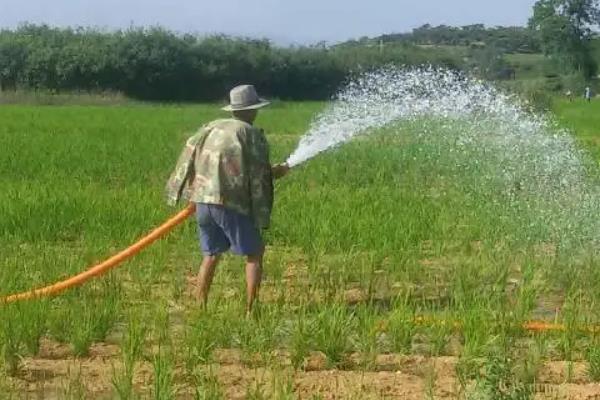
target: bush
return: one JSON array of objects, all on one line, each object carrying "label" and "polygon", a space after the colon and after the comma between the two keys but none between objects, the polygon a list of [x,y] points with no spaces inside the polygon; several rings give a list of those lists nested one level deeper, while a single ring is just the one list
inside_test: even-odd
[{"label": "bush", "polygon": [[546,112],[550,110],[552,106],[553,100],[553,95],[547,91],[543,90],[531,90],[524,93],[524,97],[532,110],[540,112]]},{"label": "bush", "polygon": [[[556,87],[557,81],[541,78],[540,79],[536,79],[507,82],[502,85],[503,88],[516,93],[525,101],[532,112],[545,112],[550,110],[553,102],[553,99],[556,94],[556,90],[552,89]],[[560,80],[558,83],[561,85]]]}]

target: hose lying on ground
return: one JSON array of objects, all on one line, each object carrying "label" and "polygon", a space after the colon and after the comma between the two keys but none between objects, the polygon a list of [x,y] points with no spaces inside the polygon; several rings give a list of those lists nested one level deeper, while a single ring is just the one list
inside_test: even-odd
[{"label": "hose lying on ground", "polygon": [[[531,321],[526,321],[521,324],[521,328],[525,331],[542,333],[543,332],[562,332],[567,331],[567,327],[563,324],[536,320],[529,320]],[[415,324],[424,326],[431,325],[448,325],[456,329],[461,329],[462,325],[460,321],[456,320],[450,320],[421,316],[416,316],[414,320]],[[581,325],[572,327],[573,330],[585,333],[595,334],[600,332],[600,326],[592,325]]]},{"label": "hose lying on ground", "polygon": [[135,255],[168,233],[175,227],[183,222],[191,215],[195,212],[195,204],[190,202],[190,205],[134,244],[124,250],[104,261],[75,276],[48,286],[21,293],[15,294],[5,297],[0,297],[0,304],[5,303],[13,303],[18,301],[27,300],[56,295],[71,288],[82,285],[91,279],[105,274],[109,271]]},{"label": "hose lying on ground", "polygon": [[[195,203],[190,203],[186,208],[168,220],[160,226],[134,244],[124,250],[104,261],[75,276],[48,286],[21,293],[15,294],[5,297],[0,297],[0,304],[7,304],[25,300],[29,300],[43,297],[47,297],[59,294],[67,290],[81,285],[94,278],[105,274],[125,261],[143,250],[154,242],[167,234],[178,225],[182,223],[195,212]],[[537,332],[556,331],[565,331],[566,327],[562,324],[543,322],[545,321],[528,321],[522,324],[522,328],[527,331]],[[434,324],[445,323],[445,321],[421,317],[417,317],[415,321],[418,324]],[[592,326],[584,326],[579,329],[585,332],[592,333],[600,332],[600,327]],[[454,321],[453,325],[460,328],[460,323]]]}]

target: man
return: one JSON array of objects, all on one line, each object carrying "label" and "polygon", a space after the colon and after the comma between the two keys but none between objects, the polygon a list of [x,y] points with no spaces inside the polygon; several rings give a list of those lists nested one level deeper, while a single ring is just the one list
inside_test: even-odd
[{"label": "man", "polygon": [[246,257],[246,272],[247,294],[246,312],[250,313],[258,293],[262,276],[262,266],[264,247],[260,230],[269,226],[273,202],[273,180],[288,174],[289,168],[286,164],[271,166],[269,158],[269,147],[263,131],[253,126],[254,121],[260,108],[267,106],[269,102],[258,97],[253,85],[240,85],[230,91],[230,105],[222,109],[232,112],[232,118],[216,120],[204,126],[189,139],[167,184],[168,203],[174,206],[182,197],[197,204],[197,218],[200,242],[204,257],[198,276],[197,296],[202,305],[206,306],[209,291],[220,256],[227,251]]},{"label": "man", "polygon": [[585,88],[585,92],[584,96],[587,101],[590,102],[591,102],[591,89],[589,86]]}]

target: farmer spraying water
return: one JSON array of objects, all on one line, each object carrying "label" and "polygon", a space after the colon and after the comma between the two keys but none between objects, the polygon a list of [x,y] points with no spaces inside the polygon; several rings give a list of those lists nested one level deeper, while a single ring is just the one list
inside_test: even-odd
[{"label": "farmer spraying water", "polygon": [[257,297],[262,275],[262,266],[265,247],[260,232],[269,226],[274,197],[273,180],[285,176],[290,168],[285,164],[271,166],[268,143],[262,130],[253,126],[259,110],[270,103],[259,97],[252,85],[242,85],[230,90],[230,105],[222,109],[232,112],[232,118],[216,120],[204,126],[187,141],[167,185],[168,203],[173,205],[183,198],[197,204],[196,211],[200,244],[204,257],[197,279],[198,283],[197,298],[205,307],[216,267],[222,254],[230,250],[235,254],[246,257],[247,309],[249,314]]},{"label": "farmer spraying water", "polygon": [[[578,251],[580,244],[597,243],[599,228],[596,217],[600,208],[600,196],[596,182],[588,179],[587,167],[591,165],[577,147],[574,139],[554,126],[545,116],[530,115],[514,97],[499,92],[490,85],[447,70],[389,68],[364,74],[351,81],[336,95],[335,100],[313,119],[310,128],[286,163],[293,168],[360,135],[380,132],[383,143],[400,143],[385,135],[406,135],[413,143],[409,161],[427,162],[457,183],[446,181],[445,188],[459,189],[474,197],[479,215],[498,213],[511,224],[504,227],[508,239],[557,244],[563,251]],[[237,214],[248,216],[255,233],[262,225],[259,221],[269,220],[272,203],[272,177],[286,175],[288,166],[271,167],[268,161],[268,147],[262,132],[252,126],[255,110],[266,105],[251,88],[237,88],[231,96],[231,105],[225,109],[235,111],[233,119],[216,121],[207,125],[189,140],[168,188],[171,204],[184,197],[193,200],[191,204],[128,248],[77,275],[50,285],[0,298],[1,305],[32,299],[56,295],[106,273],[149,246],[183,222],[199,208],[209,208],[208,213],[199,213],[201,238],[223,239],[224,247],[208,253],[200,271],[199,297],[205,304],[218,256],[228,248],[248,248],[246,242],[230,241],[224,232],[231,232],[231,226],[219,225],[220,213],[244,203],[247,208]],[[247,253],[249,275],[248,310],[256,297],[260,276],[263,245],[257,254]],[[527,320],[522,327],[534,331],[565,331],[565,325]],[[521,193],[513,192],[515,181],[523,188]],[[400,127],[387,126],[397,121],[404,121]],[[597,332],[599,328],[591,325],[590,332]],[[242,186],[246,186],[246,191],[233,190]],[[390,237],[396,234],[391,224]]]}]

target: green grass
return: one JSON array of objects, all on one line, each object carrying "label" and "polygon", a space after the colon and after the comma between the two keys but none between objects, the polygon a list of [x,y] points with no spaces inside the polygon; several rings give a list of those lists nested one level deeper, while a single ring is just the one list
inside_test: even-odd
[{"label": "green grass", "polygon": [[[591,375],[597,380],[597,352],[585,351],[590,340],[575,329],[583,321],[598,321],[598,265],[594,258],[564,259],[556,255],[542,232],[527,238],[509,206],[489,202],[495,195],[465,187],[464,171],[476,171],[475,163],[456,168],[445,151],[461,131],[449,131],[445,142],[418,134],[425,125],[435,129],[437,121],[420,121],[395,126],[322,155],[295,170],[278,184],[273,226],[266,235],[269,245],[261,304],[255,320],[243,320],[244,285],[240,259],[228,256],[218,271],[208,310],[200,311],[185,290],[185,274],[195,273],[200,260],[193,220],[106,277],[54,299],[0,307],[1,370],[4,377],[18,376],[22,358],[38,353],[40,337],[69,344],[73,354],[83,358],[94,342],[117,342],[122,352],[112,380],[114,397],[133,398],[138,395],[171,398],[190,388],[196,388],[196,396],[224,397],[213,370],[216,350],[238,348],[243,365],[281,370],[276,351],[287,350],[292,367],[301,369],[311,352],[318,351],[325,355],[328,367],[373,370],[377,354],[388,353],[459,356],[469,368],[463,374],[491,394],[508,380],[514,393],[521,391],[520,381],[530,381],[530,375],[515,376],[510,363],[529,358],[522,345],[533,341],[517,327],[525,318],[544,317],[559,307],[558,320],[567,323],[570,329],[543,342],[552,357],[592,360]],[[121,106],[4,106],[0,108],[0,149],[0,195],[0,294],[6,294],[62,279],[128,245],[174,212],[163,203],[163,187],[186,137],[203,123],[224,114],[214,105],[159,105],[133,104]],[[266,128],[274,162],[285,160],[323,103],[277,103],[260,115],[256,125]],[[594,150],[599,104],[558,103],[555,108],[561,123],[572,128]],[[145,361],[156,380],[146,393],[132,384],[135,368]],[[281,392],[288,396],[291,387],[283,374],[276,378]],[[424,315],[438,322],[427,324],[415,323],[414,315]],[[256,384],[251,395],[261,397],[263,388]],[[459,321],[464,329],[457,330],[452,321]],[[494,370],[494,360],[502,360],[502,365]],[[361,354],[357,362],[351,359],[354,352]]]},{"label": "green grass", "polygon": [[564,100],[560,100],[555,103],[554,111],[560,121],[580,138],[591,139],[595,137],[600,137],[600,102],[596,101],[589,103],[581,99],[571,102]]},{"label": "green grass", "polygon": [[597,160],[600,160],[600,103],[598,100],[589,103],[582,99],[578,99],[571,102],[564,100],[556,101],[553,109],[558,119],[562,125],[574,132],[583,145],[594,155]]}]

